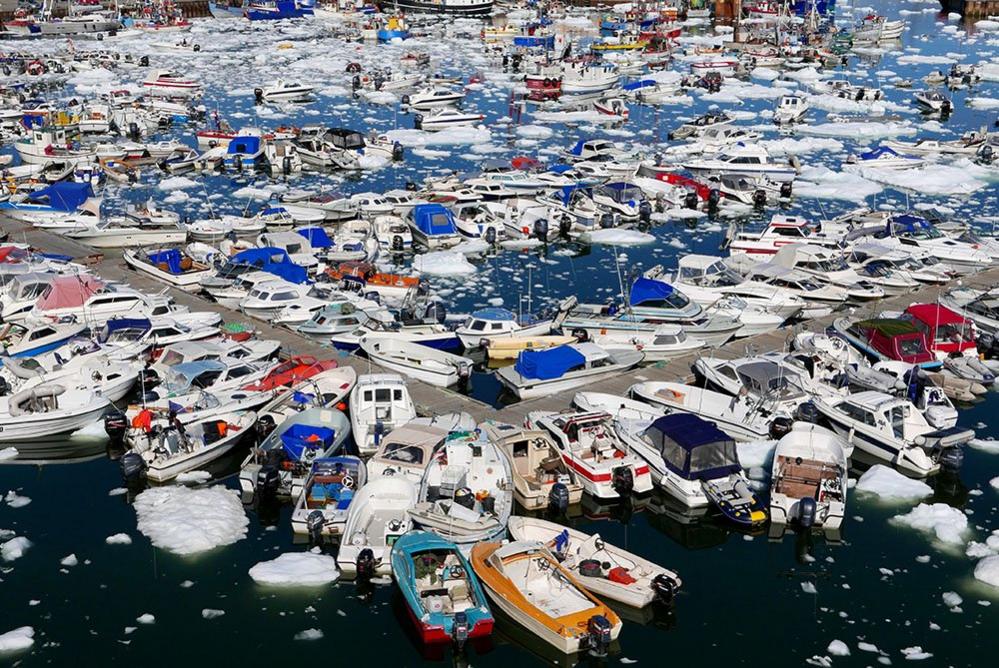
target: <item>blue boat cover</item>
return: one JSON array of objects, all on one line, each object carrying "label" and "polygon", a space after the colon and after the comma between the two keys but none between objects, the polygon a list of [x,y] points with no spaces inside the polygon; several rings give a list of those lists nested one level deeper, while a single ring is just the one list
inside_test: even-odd
[{"label": "blue boat cover", "polygon": [[629,303],[633,306],[652,301],[660,301],[665,299],[671,295],[674,290],[672,286],[667,283],[660,281],[643,277],[639,277],[632,285],[629,298]]},{"label": "blue boat cover", "polygon": [[569,186],[564,186],[559,189],[556,196],[564,205],[568,205],[570,201],[572,194],[577,191],[589,192],[593,189],[580,185],[573,185]]},{"label": "blue boat cover", "polygon": [[457,233],[457,229],[453,219],[453,214],[441,204],[423,204],[413,207],[412,214],[414,223],[419,230],[427,236],[451,234]]},{"label": "blue boat cover", "polygon": [[623,90],[629,91],[638,90],[647,87],[653,87],[657,85],[657,82],[654,80],[648,79],[650,80],[641,80],[632,82],[624,85]]},{"label": "blue boat cover", "polygon": [[564,345],[544,350],[523,350],[519,355],[514,369],[523,377],[533,379],[546,380],[562,377],[567,371],[583,366],[586,358],[576,349],[568,345]]},{"label": "blue boat cover", "polygon": [[261,151],[261,137],[255,136],[237,136],[230,141],[227,150],[227,154],[232,155],[240,154],[255,155]]},{"label": "blue boat cover", "polygon": [[132,329],[148,330],[151,326],[149,319],[119,318],[114,318],[107,321],[107,332],[110,334],[116,331]]},{"label": "blue boat cover", "polygon": [[883,155],[894,156],[899,157],[898,153],[889,147],[879,146],[867,152],[861,153],[860,158],[864,160],[871,160],[876,159]]},{"label": "blue boat cover", "polygon": [[[657,419],[646,430],[645,435],[663,455],[664,463],[677,474],[687,479],[709,479],[740,472],[741,468],[732,438],[714,424],[698,416],[687,413],[674,413]],[[676,452],[675,446],[686,452],[686,456]]]},{"label": "blue boat cover", "polygon": [[926,218],[908,213],[892,216],[889,221],[889,228],[905,232],[914,232],[918,230],[934,227]]},{"label": "blue boat cover", "polygon": [[484,320],[503,321],[515,321],[516,319],[515,315],[510,311],[506,309],[495,307],[490,308],[486,308],[474,311],[472,317]]},{"label": "blue boat cover", "polygon": [[307,269],[292,262],[285,250],[273,247],[246,249],[230,257],[229,263],[250,265],[260,270],[277,276],[295,284],[302,284],[308,281]]},{"label": "blue boat cover", "polygon": [[563,174],[572,170],[574,166],[567,164],[555,164],[548,170],[556,174]]},{"label": "blue boat cover", "polygon": [[335,245],[328,235],[325,229],[321,227],[307,227],[294,230],[300,235],[309,241],[310,245],[314,248],[329,248]]},{"label": "blue boat cover", "polygon": [[26,202],[47,205],[55,211],[71,212],[75,211],[89,198],[94,196],[90,183],[58,182],[34,192],[26,198]]},{"label": "blue boat cover", "polygon": [[577,141],[575,145],[570,149],[569,149],[568,153],[575,156],[581,156],[583,147],[585,143],[589,141],[589,139],[582,139]]},{"label": "blue boat cover", "polygon": [[181,252],[177,249],[167,249],[149,254],[147,257],[153,265],[165,264],[169,273],[176,275],[182,274],[181,262],[183,258]]},{"label": "blue boat cover", "polygon": [[325,450],[333,443],[335,435],[334,430],[326,427],[304,424],[293,424],[281,434],[282,447],[286,454],[294,460],[300,460],[305,452],[309,450],[316,451]]}]

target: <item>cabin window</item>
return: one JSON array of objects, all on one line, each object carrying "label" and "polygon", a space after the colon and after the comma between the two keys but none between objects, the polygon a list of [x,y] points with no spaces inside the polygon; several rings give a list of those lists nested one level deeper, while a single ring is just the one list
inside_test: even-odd
[{"label": "cabin window", "polygon": [[850,418],[867,425],[872,426],[876,425],[874,414],[868,410],[850,403],[844,403],[840,405],[840,410]]},{"label": "cabin window", "polygon": [[396,401],[402,401],[403,397],[403,394],[401,389],[397,389],[393,391],[393,399]]},{"label": "cabin window", "polygon": [[890,412],[890,416],[893,434],[896,438],[900,439],[904,438],[905,407],[901,405],[892,408]]},{"label": "cabin window", "polygon": [[527,457],[529,452],[528,445],[528,441],[523,441],[514,443],[512,448],[514,457],[519,458]]},{"label": "cabin window", "polygon": [[654,340],[654,345],[672,345],[676,343],[676,337],[669,335],[663,335],[659,336],[656,336]]},{"label": "cabin window", "polygon": [[492,323],[490,327],[491,331],[497,331],[502,330],[503,326],[502,323]]},{"label": "cabin window", "polygon": [[192,381],[191,385],[203,389],[207,388],[214,384],[221,375],[222,371],[212,371],[201,374]]},{"label": "cabin window", "polygon": [[485,328],[485,321],[473,320],[469,328],[473,331],[483,331]]},{"label": "cabin window", "polygon": [[738,380],[738,376],[733,368],[729,366],[724,366],[719,368],[719,373],[724,376],[730,379],[734,380]]},{"label": "cabin window", "polygon": [[253,369],[247,366],[243,366],[239,367],[235,367],[230,370],[228,374],[230,378],[239,378],[247,375],[253,373]]},{"label": "cabin window", "polygon": [[366,402],[371,402],[372,400],[372,393],[370,390],[366,390],[363,394],[363,400]]},{"label": "cabin window", "polygon": [[380,388],[375,390],[375,402],[389,402],[391,399],[391,390],[384,388]]},{"label": "cabin window", "polygon": [[47,328],[44,328],[33,331],[29,337],[29,340],[36,340],[50,335],[54,333],[54,330]]}]

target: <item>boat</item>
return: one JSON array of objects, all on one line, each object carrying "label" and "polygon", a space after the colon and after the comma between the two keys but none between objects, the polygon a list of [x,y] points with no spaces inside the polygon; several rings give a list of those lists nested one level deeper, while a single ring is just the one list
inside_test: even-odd
[{"label": "boat", "polygon": [[[197,470],[225,455],[252,430],[257,418],[256,413],[251,411],[236,413],[216,413],[207,419],[181,422],[177,420],[158,430],[147,439],[138,441],[132,452],[141,457],[144,476],[152,482],[161,483],[172,480],[182,473]],[[129,463],[124,454],[121,464],[124,469]]]},{"label": "boat", "polygon": [[914,98],[917,105],[921,110],[943,114],[949,114],[953,109],[953,102],[938,91],[934,90],[919,91],[914,94]]},{"label": "boat", "polygon": [[377,450],[368,461],[369,477],[387,476],[406,477],[417,485],[421,484],[427,467],[430,463],[434,454],[443,444],[448,436],[449,430],[415,419],[393,430],[381,440]]},{"label": "boat", "polygon": [[672,606],[683,582],[676,572],[663,568],[648,560],[608,543],[598,534],[589,534],[535,517],[514,516],[510,518],[509,530],[513,541],[544,544],[567,570],[593,595],[634,608],[643,608],[656,603]]},{"label": "boat", "polygon": [[0,329],[0,357],[21,358],[31,358],[59,348],[74,338],[83,334],[87,327],[86,323],[66,322],[50,322],[46,321],[38,323],[24,323],[20,324],[7,322]]},{"label": "boat", "polygon": [[529,337],[525,336],[516,336],[492,339],[485,339],[483,347],[489,360],[493,361],[506,360],[516,360],[522,350],[544,350],[578,341],[575,336],[568,335],[547,335]]},{"label": "boat", "polygon": [[296,536],[308,536],[313,542],[319,542],[324,537],[338,537],[342,533],[353,498],[366,482],[366,468],[363,460],[350,454],[327,458],[323,457],[313,460],[310,472],[301,493],[297,498],[291,517],[292,530]]},{"label": "boat", "polygon": [[488,637],[492,633],[494,622],[485,593],[467,559],[453,543],[432,533],[418,530],[409,532],[395,541],[391,547],[391,566],[393,576],[403,595],[409,614],[424,645],[453,644],[459,649],[468,641]]},{"label": "boat", "polygon": [[49,448],[39,442],[67,435],[94,423],[103,415],[110,405],[109,399],[99,395],[90,389],[77,389],[54,383],[45,383],[0,398],[0,443],[15,443],[20,455],[30,457],[35,450],[45,451]]},{"label": "boat", "polygon": [[96,248],[136,248],[184,243],[187,238],[187,231],[179,227],[143,227],[118,223],[109,219],[64,231],[64,236]]},{"label": "boat", "polygon": [[594,101],[594,109],[602,115],[622,121],[628,120],[629,114],[629,110],[625,102],[619,98],[609,98]]},{"label": "boat", "polygon": [[697,175],[735,175],[749,177],[762,177],[776,183],[792,183],[798,172],[793,166],[773,163],[766,149],[760,145],[746,145],[741,143],[727,148],[716,156],[682,163],[683,168]]},{"label": "boat", "polygon": [[440,204],[419,204],[412,208],[406,220],[412,232],[413,240],[428,249],[433,250],[454,246],[461,242],[462,238],[458,231],[452,212]]},{"label": "boat", "polygon": [[401,98],[401,104],[417,111],[430,111],[443,107],[453,107],[459,105],[465,97],[464,92],[432,85],[411,95],[406,95]]},{"label": "boat", "polygon": [[58,163],[64,164],[68,167],[77,167],[94,163],[97,159],[96,149],[84,146],[80,146],[78,142],[72,141],[70,136],[65,127],[51,126],[45,126],[32,129],[28,137],[14,143],[14,147],[25,165],[50,165]]},{"label": "boat", "polygon": [[435,132],[454,127],[471,127],[485,120],[484,114],[468,113],[449,108],[436,108],[427,114],[414,114],[414,129],[430,132]]},{"label": "boat", "polygon": [[629,333],[625,331],[617,331],[603,335],[587,336],[589,341],[605,348],[633,348],[642,353],[644,362],[654,362],[667,360],[698,351],[706,347],[706,343],[694,337],[689,337],[682,326],[674,324],[663,324],[656,327],[653,331]]},{"label": "boat", "polygon": [[467,382],[471,375],[472,361],[466,358],[443,351],[399,339],[374,336],[363,336],[360,341],[360,349],[373,361],[381,366],[404,374],[412,378],[440,387],[448,387]]},{"label": "boat", "polygon": [[875,458],[889,463],[908,475],[919,477],[926,477],[938,473],[941,467],[958,468],[964,456],[959,447],[974,437],[974,431],[957,427],[941,430],[936,429],[929,424],[921,412],[906,399],[868,390],[839,397],[817,397],[812,401],[816,408],[828,421],[834,431],[849,444]]},{"label": "boat", "polygon": [[784,526],[793,524],[806,531],[815,528],[831,531],[839,530],[845,516],[848,485],[848,459],[844,441],[832,431],[812,423],[795,422],[791,431],[778,441],[773,458],[770,504],[770,520],[772,525]]},{"label": "boat", "polygon": [[477,542],[497,539],[503,536],[513,507],[513,489],[510,463],[497,446],[478,430],[471,432],[454,431],[449,433],[444,443],[433,452],[424,473],[416,505],[410,509],[410,516],[418,526],[433,532],[450,541],[466,553]]},{"label": "boat", "polygon": [[214,267],[198,262],[186,254],[183,250],[175,248],[127,249],[123,254],[124,261],[132,268],[147,274],[171,286],[190,292],[199,292],[201,288],[201,281],[214,273]]},{"label": "boat", "polygon": [[397,11],[418,14],[442,14],[463,17],[485,17],[492,13],[494,6],[494,0],[387,0],[385,5]]},{"label": "boat", "polygon": [[497,370],[496,375],[501,384],[521,400],[558,393],[608,378],[634,367],[642,362],[644,355],[636,350],[606,349],[591,343],[574,343],[543,350],[522,350],[515,364]]},{"label": "boat", "polygon": [[516,623],[523,626],[546,643],[567,654],[589,650],[600,655],[606,654],[609,646],[617,637],[622,626],[621,620],[613,610],[587,591],[542,543],[517,541],[505,544],[485,542],[476,544],[471,553],[472,567],[493,603]]},{"label": "boat", "polygon": [[200,82],[186,77],[178,72],[167,70],[154,70],[143,80],[141,85],[151,94],[172,97],[184,97],[198,95],[201,90]]},{"label": "boat", "polygon": [[414,527],[407,511],[417,503],[417,485],[406,476],[374,476],[353,497],[347,515],[337,556],[337,565],[345,576],[365,580],[377,576],[387,576],[392,574],[390,551],[395,543]]},{"label": "boat", "polygon": [[562,320],[539,320],[528,314],[519,317],[510,311],[499,307],[474,310],[455,331],[466,350],[489,346],[498,340],[517,337],[524,338],[543,337],[549,334],[553,327],[558,327]]},{"label": "boat", "polygon": [[925,158],[900,153],[887,146],[881,146],[861,153],[850,161],[851,164],[866,168],[871,167],[878,169],[899,170],[922,167],[926,164]]},{"label": "boat", "polygon": [[942,363],[928,348],[926,334],[909,321],[896,318],[877,318],[859,321],[852,323],[846,318],[838,318],[833,321],[832,329],[835,334],[844,339],[873,361],[895,360],[917,365],[925,369],[938,369]]},{"label": "boat", "polygon": [[554,413],[539,411],[529,413],[525,424],[528,428],[545,430],[551,436],[561,454],[563,461],[575,471],[586,492],[592,496],[603,499],[616,499],[636,494],[649,493],[653,487],[648,464],[636,455],[632,454],[616,435],[612,416],[607,412],[570,411],[563,413]]},{"label": "boat", "polygon": [[341,449],[350,433],[350,422],[342,412],[332,408],[317,407],[306,409],[289,417],[273,428],[242,462],[239,477],[240,489],[245,499],[261,498],[265,500],[274,498],[297,499],[311,470],[312,463],[315,459],[332,457]]},{"label": "boat", "polygon": [[779,100],[774,110],[773,119],[775,124],[782,125],[791,124],[801,121],[810,108],[810,106],[806,99],[800,96],[792,95],[783,95]]},{"label": "boat", "polygon": [[[978,360],[977,332],[973,321],[965,318],[958,313],[938,303],[909,304],[900,317],[909,322],[925,335],[927,347],[937,358],[943,361],[955,357],[968,357]],[[994,376],[984,382],[989,385],[995,380]]]},{"label": "boat", "polygon": [[562,459],[557,445],[545,431],[523,429],[507,424],[486,420],[479,427],[488,439],[509,459],[513,480],[514,497],[522,507],[529,511],[546,509],[563,513],[570,507],[581,502],[584,486],[578,482],[576,472]]},{"label": "boat", "polygon": [[95,196],[90,183],[60,182],[32,191],[21,197],[0,202],[0,216],[32,224],[37,227],[56,230],[69,229],[79,226],[99,222],[101,199]]},{"label": "boat", "polygon": [[263,87],[254,89],[254,93],[255,99],[259,102],[301,102],[310,100],[315,87],[308,85],[280,79]]},{"label": "boat", "polygon": [[314,16],[315,0],[248,0],[244,4],[243,11],[246,18],[251,21],[276,20],[299,18]]}]

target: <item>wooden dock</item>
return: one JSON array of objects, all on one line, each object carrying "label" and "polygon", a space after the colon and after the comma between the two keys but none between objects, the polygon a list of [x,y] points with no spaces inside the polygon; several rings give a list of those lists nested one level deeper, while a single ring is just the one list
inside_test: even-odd
[{"label": "wooden dock", "polygon": [[[167,292],[175,301],[194,310],[219,312],[225,321],[251,322],[260,337],[281,341],[284,355],[310,355],[320,358],[336,357],[340,363],[352,366],[360,373],[384,372],[385,370],[363,358],[336,351],[296,332],[261,321],[224,307],[205,297],[169,287],[149,276],[130,269],[125,263],[120,250],[108,249],[102,252],[57,234],[32,228],[16,222],[6,221],[0,225],[9,232],[11,241],[27,243],[44,252],[68,255],[83,261],[90,256],[103,255],[92,264],[92,271],[106,280],[128,283],[137,289],[150,293]],[[632,384],[645,381],[689,381],[692,377],[692,364],[699,355],[725,359],[787,348],[796,333],[803,331],[822,332],[837,317],[845,315],[841,312],[824,318],[806,321],[771,332],[733,341],[719,347],[638,368],[603,381],[587,390],[624,395]],[[572,395],[566,393],[514,403],[498,409],[488,404],[457,392],[432,386],[412,379],[406,381],[420,415],[434,415],[449,412],[466,411],[479,421],[489,418],[519,425],[530,411],[559,411],[568,407]],[[999,284],[999,268],[992,268],[976,274],[963,277],[943,286],[925,286],[913,293],[869,303],[855,309],[850,315],[858,319],[886,310],[902,310],[911,303],[936,301],[939,294],[958,284],[980,289]]]}]

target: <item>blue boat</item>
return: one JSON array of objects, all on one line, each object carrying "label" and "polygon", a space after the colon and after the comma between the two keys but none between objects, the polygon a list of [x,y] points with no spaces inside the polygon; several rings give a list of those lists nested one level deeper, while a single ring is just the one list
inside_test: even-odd
[{"label": "blue boat", "polygon": [[45,322],[35,325],[7,323],[0,331],[0,367],[3,363],[2,357],[20,358],[25,357],[34,357],[61,347],[75,337],[80,336],[86,328],[86,324],[70,323],[52,323]]},{"label": "blue boat", "polygon": [[414,206],[407,221],[410,226],[415,240],[432,250],[442,247],[459,243],[461,238],[452,212],[441,204],[423,204]]},{"label": "blue boat", "polygon": [[244,14],[250,21],[269,20],[276,20],[294,18],[301,18],[314,15],[315,0],[253,0],[243,5]]},{"label": "blue boat", "polygon": [[245,272],[246,268],[270,273],[292,283],[301,284],[307,282],[308,278],[307,269],[291,261],[290,257],[284,249],[272,247],[246,249],[230,257],[227,262],[218,273],[219,278],[230,278]]},{"label": "blue boat", "polygon": [[409,613],[424,644],[431,645],[452,643],[461,648],[467,640],[487,637],[491,634],[494,622],[483,588],[467,560],[453,543],[433,533],[424,531],[410,531],[397,540],[392,547],[391,562],[393,575],[404,597]]},{"label": "blue boat", "polygon": [[316,543],[322,536],[339,536],[342,532],[354,494],[366,483],[366,466],[360,458],[350,455],[317,458],[313,461],[310,474],[305,483],[303,492],[297,499],[291,521],[294,534],[307,535]]},{"label": "blue boat", "polygon": [[254,129],[251,133],[237,135],[229,142],[224,159],[224,165],[227,170],[241,171],[245,169],[257,170],[265,166],[264,138]]},{"label": "blue boat", "polygon": [[99,203],[93,200],[95,196],[90,183],[61,181],[30,193],[21,200],[0,202],[0,214],[28,222],[56,222],[64,220],[72,214],[85,211],[94,215],[96,220],[99,210]]}]

